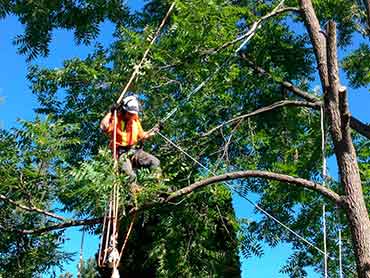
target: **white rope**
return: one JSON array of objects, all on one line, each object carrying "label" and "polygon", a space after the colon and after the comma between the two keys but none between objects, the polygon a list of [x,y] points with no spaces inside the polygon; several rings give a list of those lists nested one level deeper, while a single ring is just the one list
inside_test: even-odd
[{"label": "white rope", "polygon": [[85,229],[83,229],[82,237],[81,241],[80,250],[80,255],[79,259],[78,272],[77,277],[80,278],[82,277],[83,258],[83,249],[85,233]]},{"label": "white rope", "polygon": [[[327,170],[326,160],[325,139],[324,117],[324,110],[322,105],[320,108],[320,120],[321,136],[321,140],[322,162],[322,172],[323,186],[326,186]],[[323,232],[324,264],[324,278],[328,278],[328,272],[327,251],[327,239],[326,218],[326,209],[325,204],[323,204],[322,209],[322,226]]]},{"label": "white rope", "polygon": [[327,237],[326,220],[326,210],[325,203],[322,207],[322,212],[323,232],[323,239],[324,257],[324,277],[327,278],[328,276],[328,271],[327,254]]},{"label": "white rope", "polygon": [[338,249],[339,253],[339,278],[343,278],[343,274],[342,261],[342,243],[341,228],[339,228],[338,231],[339,245]]},{"label": "white rope", "polygon": [[146,59],[147,56],[152,46],[155,42],[158,37],[159,37],[161,30],[165,24],[175,6],[175,2],[173,2],[169,8],[161,23],[158,27],[156,31],[156,32],[151,40],[149,45],[144,53],[140,63],[134,66],[134,70],[129,80],[123,90],[117,101],[117,104],[119,104],[128,90],[131,84],[135,78]]},{"label": "white rope", "polygon": [[[258,210],[287,230],[299,239],[305,243],[319,252],[324,255],[326,255],[326,252],[325,252],[316,246],[308,240],[296,232],[272,215],[255,203],[245,196],[241,194],[236,190],[227,182],[222,182],[229,187],[229,189],[236,193],[241,197],[248,201],[251,204]],[[193,161],[204,169],[209,173],[210,173],[215,176],[217,174],[209,169],[209,168],[200,162],[175,143],[170,139],[160,132],[157,133],[167,142]],[[325,256],[331,258],[329,259],[334,259],[328,256],[327,256]]]}]

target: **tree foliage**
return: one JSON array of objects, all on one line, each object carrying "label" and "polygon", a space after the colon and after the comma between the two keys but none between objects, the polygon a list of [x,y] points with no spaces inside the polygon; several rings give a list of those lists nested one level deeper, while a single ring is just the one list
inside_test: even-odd
[{"label": "tree foliage", "polygon": [[88,44],[98,36],[100,30],[99,25],[106,20],[108,20],[116,24],[124,24],[125,20],[128,15],[127,8],[122,1],[114,0],[91,0],[83,1],[63,0],[49,1],[45,0],[25,1],[5,0],[0,2],[0,19],[4,18],[9,15],[13,15],[19,18],[20,23],[25,27],[24,33],[16,36],[13,41],[18,47],[19,53],[27,55],[29,61],[40,55],[45,56],[49,55],[49,45],[52,39],[53,31],[59,28],[69,30],[73,30],[76,42]]},{"label": "tree foliage", "polygon": [[[143,124],[147,130],[176,106],[178,111],[165,123],[164,133],[214,172],[222,173],[240,169],[267,170],[320,182],[322,178],[320,116],[317,110],[305,107],[285,107],[226,125],[205,137],[206,132],[230,119],[282,100],[298,100],[297,96],[282,87],[281,82],[286,80],[320,100],[322,95],[314,90],[317,75],[313,49],[307,35],[297,31],[303,24],[302,18],[297,12],[280,14],[266,21],[242,51],[252,63],[265,69],[269,75],[258,75],[249,63],[233,54],[239,43],[223,49],[218,48],[243,34],[257,19],[271,11],[280,1],[190,1],[176,1],[176,9],[160,38],[140,72],[140,76],[131,89],[138,94],[143,104]],[[153,34],[169,3],[165,1],[149,0],[143,11],[121,24],[117,24],[112,45],[107,50],[99,46],[85,59],[72,59],[64,62],[64,67],[57,69],[31,67],[28,77],[39,102],[38,113],[49,115],[44,122],[40,120],[24,124],[24,129],[16,132],[19,137],[4,133],[0,143],[7,147],[12,142],[20,148],[1,148],[1,169],[8,180],[1,181],[1,193],[25,203],[27,197],[19,194],[20,175],[14,174],[14,169],[20,168],[32,190],[32,202],[43,208],[50,210],[56,206],[77,216],[101,217],[113,181],[112,162],[106,149],[107,139],[98,129],[99,122],[118,95],[149,43],[147,37]],[[246,259],[252,256],[263,256],[263,243],[273,247],[282,242],[289,243],[294,251],[281,271],[292,277],[307,277],[306,267],[313,267],[318,273],[323,271],[322,254],[302,242],[264,214],[254,221],[236,220],[231,204],[232,194],[228,186],[214,185],[186,197],[177,203],[154,207],[142,213],[134,228],[135,232],[129,242],[127,254],[120,270],[123,275],[141,274],[145,277],[155,274],[168,277],[183,276],[199,276],[236,277],[240,275],[237,247]],[[321,207],[325,202],[327,209],[329,259],[329,277],[338,277],[337,233],[339,226],[343,231],[343,261],[346,277],[356,277],[353,271],[355,262],[347,219],[341,210],[318,194],[301,188],[289,187],[280,182],[257,179],[232,182],[233,192],[244,198],[253,193],[258,194],[258,204],[318,247],[323,246]],[[350,53],[342,61],[353,87],[368,85],[367,61],[369,53],[367,44],[353,51],[350,43],[366,28],[361,2],[328,0],[313,2],[322,26],[331,18],[338,22],[339,44],[344,53]],[[158,137],[146,144],[146,148],[160,157],[165,178],[158,186],[145,171],[140,173],[140,181],[145,187],[141,202],[156,198],[156,193],[179,189],[210,174]],[[368,140],[356,133],[354,141],[358,154],[365,197],[369,205],[369,147]],[[88,15],[86,22],[92,26],[81,29],[81,36],[96,31],[93,27],[104,15]],[[216,72],[214,76],[201,91],[190,98],[186,97],[196,86]],[[341,183],[330,179],[327,185],[338,194],[344,193]],[[124,234],[130,219],[122,218],[120,233]],[[30,229],[44,225],[45,217],[38,216],[41,222],[33,221]],[[52,233],[47,240],[51,243],[61,237],[62,233]],[[333,147],[329,137],[327,144],[327,156],[333,155]],[[120,189],[123,196],[130,196],[124,186]],[[296,7],[296,1],[286,1],[285,5]],[[100,233],[101,227],[91,227],[91,232]],[[122,207],[131,201],[128,197],[122,200]],[[8,239],[8,244],[14,244],[16,237]],[[115,15],[116,9],[103,9]],[[121,183],[125,185],[125,176],[120,176]],[[8,213],[15,211],[7,206]],[[19,223],[29,223],[23,218]]]}]

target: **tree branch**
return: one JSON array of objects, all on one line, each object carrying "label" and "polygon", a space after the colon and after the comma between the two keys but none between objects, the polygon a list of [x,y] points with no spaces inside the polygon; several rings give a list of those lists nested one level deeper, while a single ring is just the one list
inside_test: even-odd
[{"label": "tree branch", "polygon": [[29,207],[18,203],[15,201],[9,198],[4,195],[0,194],[0,200],[2,200],[15,206],[23,210],[31,212],[36,212],[56,219],[64,221],[66,220],[64,217],[60,216],[48,211],[43,210],[34,206]]},{"label": "tree branch", "polygon": [[319,193],[337,204],[341,204],[342,200],[341,196],[336,193],[328,188],[321,185],[305,179],[294,177],[288,175],[265,171],[251,170],[241,171],[223,174],[224,175],[215,176],[196,182],[173,193],[162,202],[168,202],[172,200],[186,195],[192,192],[197,189],[216,183],[232,180],[244,178],[261,178],[283,182],[287,183],[294,186],[306,188]]},{"label": "tree branch", "polygon": [[281,107],[288,106],[300,106],[314,108],[319,108],[321,104],[308,102],[291,100],[283,100],[274,103],[268,106],[263,107],[256,110],[250,113],[236,117],[223,123],[219,125],[207,132],[201,135],[204,136],[209,136],[210,134],[226,125],[227,125],[236,121],[239,121],[243,119],[263,113],[271,111]]},{"label": "tree branch", "polygon": [[103,222],[103,217],[99,217],[101,218],[97,218],[78,220],[74,220],[44,227],[42,228],[30,230],[19,230],[15,231],[18,233],[25,234],[40,234],[53,231],[56,230],[64,229],[69,227],[78,226],[83,226],[99,224]]},{"label": "tree branch", "polygon": [[306,100],[307,101],[314,103],[320,103],[320,99],[307,92],[302,90],[291,83],[287,81],[279,81],[274,78],[270,73],[261,67],[260,67],[251,61],[245,54],[241,54],[240,56],[242,60],[246,62],[246,64],[256,72],[261,75],[265,76],[271,79],[275,82],[280,84],[286,89],[293,93],[295,95]]},{"label": "tree branch", "polygon": [[[247,65],[253,69],[258,73],[271,79],[275,82],[281,85],[288,90],[298,97],[310,102],[318,104],[317,109],[321,104],[320,99],[305,91],[295,86],[291,82],[285,81],[280,81],[273,78],[271,74],[264,69],[258,66],[246,57],[246,55],[242,54],[240,56],[242,60],[246,62]],[[370,140],[370,125],[366,124],[362,122],[350,114],[350,127],[359,133],[363,136]]]},{"label": "tree branch", "polygon": [[370,125],[366,124],[362,122],[356,118],[352,116],[350,116],[350,127],[358,132],[365,137],[369,139],[370,139]]}]

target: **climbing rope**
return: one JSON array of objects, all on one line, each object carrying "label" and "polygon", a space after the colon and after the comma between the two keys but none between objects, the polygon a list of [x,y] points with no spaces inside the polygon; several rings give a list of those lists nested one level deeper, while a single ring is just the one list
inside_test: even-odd
[{"label": "climbing rope", "polygon": [[85,229],[83,229],[81,241],[80,248],[80,255],[79,259],[78,272],[77,276],[78,278],[82,278],[83,259],[83,249],[85,234]]},{"label": "climbing rope", "polygon": [[128,240],[130,236],[134,223],[136,219],[137,213],[137,211],[136,210],[134,214],[128,230],[124,241],[120,252],[119,255],[118,262],[122,259],[123,253],[127,245]]},{"label": "climbing rope", "polygon": [[338,231],[338,240],[339,240],[338,244],[339,260],[339,278],[343,278],[343,274],[342,259],[342,240],[341,229],[339,226]]},{"label": "climbing rope", "polygon": [[[327,173],[326,156],[326,152],[325,148],[326,146],[325,141],[325,137],[324,116],[324,111],[323,106],[320,106],[320,120],[321,136],[321,140],[322,162],[322,172],[323,186],[326,186]],[[327,239],[326,218],[326,209],[325,204],[323,204],[322,209],[323,238],[324,258],[324,277],[326,278],[328,277],[328,273],[327,252]]]},{"label": "climbing rope", "polygon": [[167,12],[161,23],[157,29],[155,34],[154,35],[141,60],[138,64],[134,66],[134,70],[130,78],[117,101],[117,104],[119,104],[128,90],[134,79],[139,72],[139,71],[146,59],[147,55],[148,55],[151,48],[151,47],[159,36],[161,31],[167,20],[172,11],[175,6],[175,2],[173,2]]}]

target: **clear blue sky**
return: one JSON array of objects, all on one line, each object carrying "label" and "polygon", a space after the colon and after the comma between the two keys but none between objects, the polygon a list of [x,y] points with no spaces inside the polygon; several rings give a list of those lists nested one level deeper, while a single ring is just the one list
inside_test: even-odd
[{"label": "clear blue sky", "polygon": [[[23,28],[14,17],[8,17],[4,20],[0,21],[0,55],[3,66],[0,69],[0,98],[4,99],[0,106],[0,127],[7,129],[17,125],[16,119],[20,118],[30,120],[32,120],[34,116],[33,108],[37,106],[36,101],[29,88],[30,85],[26,78],[28,64],[25,63],[25,57],[16,54],[16,48],[10,41],[18,34],[22,32]],[[242,271],[243,277],[261,278],[266,277],[288,277],[278,272],[279,270],[291,253],[289,245],[280,245],[273,249],[266,247],[265,254],[262,258],[254,258],[246,260],[242,260]],[[39,58],[34,63],[40,65],[53,68],[62,66],[63,60],[74,57],[79,57],[84,58],[92,50],[92,46],[79,46],[75,45],[72,33],[64,31],[56,31],[52,40],[50,56],[46,58]],[[351,90],[349,95],[352,114],[366,122],[370,122],[370,116],[368,112],[370,97],[368,90],[363,89],[359,90]],[[65,266],[65,270],[76,274],[76,268],[81,237],[78,227],[67,231],[66,235],[69,239],[63,247],[68,252],[76,252],[75,261]],[[233,203],[238,217],[245,217],[251,219],[257,217],[253,209],[249,204],[235,196]],[[87,236],[84,247],[84,258],[86,259],[94,255],[97,249],[98,243],[98,238],[91,236]],[[107,46],[112,40],[112,26],[108,23],[102,24],[102,30],[101,34],[97,40]],[[128,1],[130,8],[139,9],[142,5],[142,1],[134,1]],[[336,175],[335,171],[335,167],[332,162],[332,175]],[[310,271],[309,277],[320,277]],[[345,86],[346,82],[344,76],[342,76]]]}]

